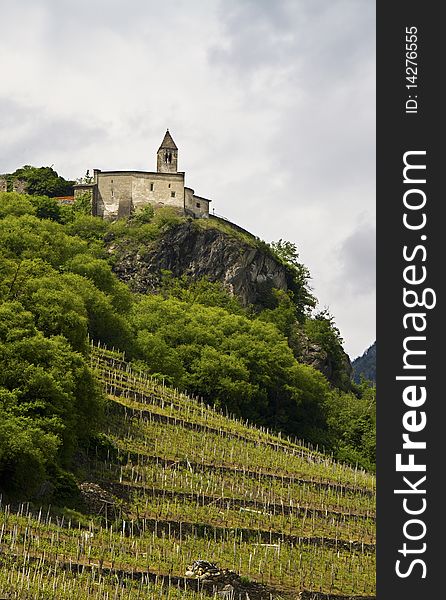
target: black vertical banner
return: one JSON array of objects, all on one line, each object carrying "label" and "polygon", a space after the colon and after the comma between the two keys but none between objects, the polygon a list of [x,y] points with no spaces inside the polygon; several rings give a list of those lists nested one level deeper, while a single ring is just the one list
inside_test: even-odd
[{"label": "black vertical banner", "polygon": [[446,538],[446,469],[444,463],[446,439],[445,403],[446,353],[443,283],[445,275],[446,209],[445,193],[446,177],[444,139],[446,132],[444,115],[446,104],[442,97],[445,77],[445,26],[440,14],[442,3],[405,0],[377,1],[377,281],[378,328],[377,334],[377,599],[381,600],[401,598],[419,600],[442,597],[446,572],[446,554],[443,549]]}]

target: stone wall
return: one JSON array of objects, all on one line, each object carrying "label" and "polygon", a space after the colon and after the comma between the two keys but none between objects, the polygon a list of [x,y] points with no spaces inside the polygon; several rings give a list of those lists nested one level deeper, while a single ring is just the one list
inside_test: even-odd
[{"label": "stone wall", "polygon": [[[178,161],[178,154],[177,150],[171,149],[167,149],[163,148],[158,150],[157,157],[157,171],[163,173],[177,173]],[[170,162],[166,162],[166,153],[169,153]]]},{"label": "stone wall", "polygon": [[[110,172],[112,173],[97,173],[97,192],[96,215],[108,219],[116,219],[119,215],[119,208],[120,202],[124,205],[128,206],[129,210],[132,208],[131,203],[132,197],[131,193],[132,185],[132,178],[131,174],[123,172],[122,174]],[[121,208],[121,217],[123,212]]]},{"label": "stone wall", "polygon": [[12,185],[12,191],[22,194],[26,193],[28,185],[27,184],[24,180],[18,179],[14,179]]},{"label": "stone wall", "polygon": [[210,200],[194,195],[194,190],[186,187],[185,190],[185,201],[184,206],[187,214],[191,214],[199,218],[205,218],[209,217],[209,208]]},{"label": "stone wall", "polygon": [[196,195],[193,196],[194,204],[193,211],[195,216],[201,218],[209,218],[209,208],[210,200],[204,198]]},{"label": "stone wall", "polygon": [[157,206],[167,206],[179,209],[183,213],[201,218],[209,216],[209,200],[194,195],[194,190],[184,187],[184,172],[175,173],[132,171],[111,171],[103,172],[95,169],[94,176],[94,183],[88,184],[79,184],[75,186],[75,197],[88,191],[92,194],[92,214],[110,220],[128,216],[134,211],[143,208],[148,205]]},{"label": "stone wall", "polygon": [[[27,185],[26,181],[19,179],[13,179],[11,187],[10,186],[10,191],[12,191],[23,194],[27,192]],[[2,175],[0,178],[0,192],[8,192],[8,180],[6,175]]]},{"label": "stone wall", "polygon": [[74,197],[75,199],[85,194],[89,194],[92,200],[94,189],[94,184],[79,184],[75,186],[74,191]]},{"label": "stone wall", "polygon": [[184,207],[184,173],[147,173],[135,175],[132,180],[132,199],[135,209],[145,206],[148,203],[155,205],[161,205],[177,207],[183,209]]},{"label": "stone wall", "polygon": [[157,206],[171,206],[184,210],[184,173],[124,172],[98,172],[96,176],[97,184],[97,204],[96,215],[109,219],[113,219],[129,215],[132,211],[150,204]]}]

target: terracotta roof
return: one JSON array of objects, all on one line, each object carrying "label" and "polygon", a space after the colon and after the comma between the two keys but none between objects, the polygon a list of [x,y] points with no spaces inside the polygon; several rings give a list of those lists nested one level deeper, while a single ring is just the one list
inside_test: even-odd
[{"label": "terracotta roof", "polygon": [[158,150],[163,149],[172,149],[176,150],[178,149],[168,129],[167,129],[166,133],[162,142]]}]

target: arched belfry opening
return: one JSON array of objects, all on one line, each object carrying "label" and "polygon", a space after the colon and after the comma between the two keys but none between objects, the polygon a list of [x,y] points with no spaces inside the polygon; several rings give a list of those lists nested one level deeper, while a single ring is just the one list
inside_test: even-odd
[{"label": "arched belfry opening", "polygon": [[174,173],[178,172],[178,149],[168,129],[158,150],[157,157],[157,172],[166,173]]},{"label": "arched belfry opening", "polygon": [[[126,217],[148,205],[155,207],[170,207],[180,214],[196,218],[208,218],[210,200],[195,194],[193,189],[185,185],[185,173],[178,170],[178,149],[168,129],[157,152],[157,171],[125,170],[103,171],[95,168],[93,179],[87,174],[88,183],[84,182],[75,185],[74,196],[84,194],[88,191],[92,200],[92,214],[108,220],[113,220]],[[7,185],[0,179],[0,190]]]}]

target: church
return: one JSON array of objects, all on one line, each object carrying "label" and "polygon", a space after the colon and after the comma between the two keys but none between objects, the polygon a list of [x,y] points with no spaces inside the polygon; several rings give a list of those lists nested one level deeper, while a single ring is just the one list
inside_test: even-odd
[{"label": "church", "polygon": [[114,220],[118,218],[128,216],[133,212],[150,204],[155,207],[168,206],[177,208],[186,215],[198,218],[208,218],[210,200],[196,195],[193,189],[185,186],[185,173],[178,171],[178,149],[168,129],[157,153],[157,172],[143,171],[102,171],[95,168],[93,178],[77,184],[74,189],[75,198],[86,193],[90,194],[92,202],[92,214],[108,220]]}]

